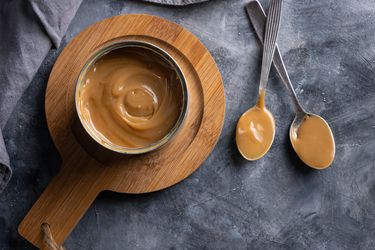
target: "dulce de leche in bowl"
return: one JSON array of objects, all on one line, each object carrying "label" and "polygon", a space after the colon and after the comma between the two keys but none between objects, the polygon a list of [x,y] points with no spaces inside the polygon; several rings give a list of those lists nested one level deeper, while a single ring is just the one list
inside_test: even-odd
[{"label": "dulce de leche in bowl", "polygon": [[127,154],[136,154],[148,152],[160,147],[170,140],[181,126],[187,111],[188,99],[188,92],[183,73],[171,56],[159,47],[149,43],[138,41],[122,41],[107,46],[96,52],[83,68],[78,79],[75,98],[77,114],[86,132],[98,143],[111,151]]}]

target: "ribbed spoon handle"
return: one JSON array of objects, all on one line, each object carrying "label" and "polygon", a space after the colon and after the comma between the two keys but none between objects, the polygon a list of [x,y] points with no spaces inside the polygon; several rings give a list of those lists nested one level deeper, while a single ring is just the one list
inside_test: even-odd
[{"label": "ribbed spoon handle", "polygon": [[282,0],[271,0],[268,15],[265,33],[263,53],[261,73],[260,84],[260,90],[265,90],[268,81],[270,69],[274,53],[275,52],[276,42],[280,25],[281,12]]}]

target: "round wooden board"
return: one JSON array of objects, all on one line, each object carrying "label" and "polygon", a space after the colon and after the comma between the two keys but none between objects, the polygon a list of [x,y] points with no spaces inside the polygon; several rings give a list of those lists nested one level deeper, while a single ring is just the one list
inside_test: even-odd
[{"label": "round wooden board", "polygon": [[[79,34],[68,44],[59,57],[51,73],[46,92],[46,113],[48,125],[53,140],[63,159],[63,163],[60,172],[51,182],[19,226],[20,234],[39,248],[41,241],[40,225],[44,222],[49,223],[53,235],[58,243],[62,243],[75,226],[99,193],[104,190],[126,193],[142,193],[155,191],[166,188],[181,181],[193,173],[209,155],[218,140],[223,125],[225,112],[225,102],[224,89],[220,73],[210,53],[194,35],[177,24],[155,16],[135,14],[112,17],[92,25]],[[189,92],[189,101],[188,114],[183,126],[173,140],[157,151],[143,155],[129,156],[103,164],[98,162],[85,151],[77,141],[71,129],[74,119],[74,91],[79,72],[92,53],[103,46],[117,40],[138,40],[150,42],[157,45],[169,53],[180,66],[186,78]]]}]

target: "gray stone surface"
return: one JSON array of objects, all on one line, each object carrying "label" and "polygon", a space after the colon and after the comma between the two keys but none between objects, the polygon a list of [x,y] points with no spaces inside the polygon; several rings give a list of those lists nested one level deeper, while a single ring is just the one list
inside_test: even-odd
[{"label": "gray stone surface", "polygon": [[[193,32],[208,48],[216,60],[223,76],[227,101],[226,121],[220,140],[210,157],[191,177],[170,189],[146,195],[131,195],[108,193],[101,194],[65,243],[67,249],[375,249],[375,2],[362,0],[297,0],[284,0],[282,25],[278,42],[298,95],[307,109],[325,117],[332,127],[336,140],[337,152],[333,167],[324,171],[313,171],[303,165],[292,150],[288,138],[288,131],[293,115],[289,100],[282,84],[272,72],[266,102],[276,118],[277,128],[275,142],[267,155],[254,163],[242,160],[234,144],[234,128],[239,115],[255,103],[260,69],[261,49],[243,8],[246,0],[232,1],[216,0],[189,7],[166,7],[132,1],[117,0],[113,1],[96,0],[83,2],[62,44],[64,45],[88,25],[107,17],[124,13],[146,13],[155,14],[177,22]],[[14,175],[8,187],[0,197],[0,249],[34,249],[17,234],[17,225],[59,168],[60,160],[48,133],[44,113],[44,93],[49,73],[61,49],[51,51],[7,124],[4,136],[9,149]]]}]

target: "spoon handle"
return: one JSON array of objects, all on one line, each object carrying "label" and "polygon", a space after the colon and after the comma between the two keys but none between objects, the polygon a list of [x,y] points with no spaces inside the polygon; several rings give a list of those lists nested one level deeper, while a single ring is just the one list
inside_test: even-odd
[{"label": "spoon handle", "polygon": [[278,33],[280,25],[281,11],[282,0],[271,0],[270,5],[265,32],[263,53],[261,73],[260,82],[260,90],[265,90],[269,75],[271,65],[273,57],[275,51],[275,47]]},{"label": "spoon handle", "polygon": [[[289,94],[292,99],[293,103],[296,113],[305,113],[305,112],[298,99],[295,92],[284,63],[281,53],[277,44],[276,45],[273,60],[274,65],[281,79],[287,88]],[[253,0],[246,6],[246,10],[256,33],[261,43],[263,44],[264,28],[266,24],[267,18],[265,13],[261,5],[258,0]]]}]

